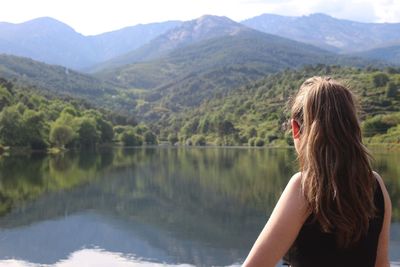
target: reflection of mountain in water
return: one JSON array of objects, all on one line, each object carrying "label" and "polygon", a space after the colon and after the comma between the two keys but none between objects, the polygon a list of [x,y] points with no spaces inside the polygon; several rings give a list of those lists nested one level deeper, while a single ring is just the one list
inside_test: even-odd
[{"label": "reflection of mountain in water", "polygon": [[[243,165],[266,160],[278,156],[289,157],[287,152],[270,155],[260,150],[227,150],[207,149],[195,150],[164,149],[132,150],[114,153],[108,167],[97,163],[102,160],[84,157],[93,164],[83,164],[82,159],[70,158],[51,160],[49,164],[55,175],[59,171],[78,174],[81,170],[82,183],[59,191],[46,192],[34,201],[29,201],[14,206],[12,210],[0,220],[0,226],[11,229],[2,231],[2,236],[11,235],[16,227],[17,234],[26,229],[20,236],[21,242],[11,242],[17,247],[26,244],[26,248],[3,247],[4,255],[34,259],[38,262],[50,263],[62,258],[83,246],[97,245],[112,251],[127,253],[137,252],[138,242],[147,243],[150,248],[147,253],[141,251],[139,257],[153,258],[168,262],[182,262],[200,265],[230,264],[245,256],[267,217],[266,203],[274,203],[288,177],[282,180],[278,176],[268,181],[267,166],[261,167],[265,172],[255,172],[252,167],[249,174]],[[28,254],[33,240],[40,241],[41,226],[47,229],[47,235],[54,234],[53,245],[49,236],[40,243],[34,246],[34,252]],[[98,231],[88,225],[109,225],[106,231]],[[278,172],[279,168],[289,168],[277,163],[274,168],[270,168],[269,173]],[[104,168],[96,173],[91,166],[96,164]],[[93,231],[97,232],[95,239],[88,237]],[[120,236],[114,241],[107,232],[113,232],[112,236]],[[116,228],[124,234],[114,233]],[[49,255],[49,248],[54,252],[53,256]],[[57,218],[57,221],[41,221]],[[144,225],[151,230],[144,231]],[[70,215],[80,213],[78,217]],[[29,235],[33,239],[27,242]]]},{"label": "reflection of mountain in water", "polygon": [[[1,166],[8,168],[7,179],[2,175],[0,196],[18,196],[18,200],[12,198],[10,211],[0,219],[0,239],[7,242],[0,242],[0,258],[14,257],[32,262],[52,264],[84,247],[99,247],[112,252],[117,252],[158,262],[193,264],[197,266],[228,265],[239,261],[245,257],[275,203],[294,168],[294,155],[290,150],[221,149],[145,149],[105,151],[97,154],[67,154],[63,157],[53,158],[44,157],[39,160],[25,160],[29,173],[22,172],[19,168],[14,167],[10,160]],[[30,197],[27,190],[23,197],[17,194],[23,188],[34,188]],[[398,241],[399,224],[394,224],[392,236]],[[394,243],[393,256],[400,258],[395,251],[399,251],[398,243]],[[37,177],[34,184],[29,174]],[[19,159],[17,166],[21,167],[23,160]],[[399,188],[394,188],[391,192],[398,192]]]}]

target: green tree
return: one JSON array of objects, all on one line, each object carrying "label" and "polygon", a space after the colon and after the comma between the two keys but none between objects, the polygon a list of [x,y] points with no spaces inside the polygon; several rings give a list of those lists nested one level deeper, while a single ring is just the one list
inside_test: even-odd
[{"label": "green tree", "polygon": [[379,115],[374,117],[363,122],[362,126],[363,132],[364,135],[368,137],[378,134],[386,133],[387,130],[393,126],[393,125],[384,121],[382,116],[380,115]]},{"label": "green tree", "polygon": [[387,74],[381,72],[376,74],[373,77],[373,82],[376,87],[381,87],[386,85],[389,80],[389,78]]},{"label": "green tree", "polygon": [[157,138],[157,137],[153,132],[149,131],[148,131],[144,133],[144,140],[147,145],[154,145],[158,143]]},{"label": "green tree", "polygon": [[172,133],[168,135],[168,140],[171,145],[173,145],[179,141],[178,136],[174,133]]},{"label": "green tree", "polygon": [[260,138],[256,138],[255,142],[254,143],[255,146],[260,147],[264,146],[265,142],[264,140]]},{"label": "green tree", "polygon": [[248,140],[248,145],[251,146],[255,146],[255,143],[256,137],[253,137]]},{"label": "green tree", "polygon": [[114,131],[112,126],[111,123],[101,118],[96,119],[96,123],[97,127],[100,132],[100,141],[103,143],[111,142],[113,139],[114,135]]},{"label": "green tree", "polygon": [[257,131],[255,127],[250,127],[247,131],[247,135],[249,138],[254,137],[258,136],[257,135]]},{"label": "green tree", "polygon": [[9,105],[10,105],[12,97],[9,91],[4,87],[0,86],[0,111],[5,107]]},{"label": "green tree", "polygon": [[96,123],[95,123],[94,119],[85,117],[83,117],[80,122],[78,130],[78,141],[81,146],[86,147],[93,147],[97,144],[100,139],[100,134],[96,127]]},{"label": "green tree", "polygon": [[73,139],[74,135],[72,128],[66,125],[53,124],[51,127],[50,134],[50,142],[55,144],[57,147],[64,148],[66,144],[68,144]]},{"label": "green tree", "polygon": [[217,131],[219,135],[219,136],[223,136],[231,134],[235,132],[236,131],[234,126],[232,122],[228,120],[221,120],[223,121],[219,121],[217,125]]},{"label": "green tree", "polygon": [[44,113],[28,109],[26,109],[22,117],[23,121],[23,126],[25,134],[26,141],[32,149],[40,149],[40,150],[48,148],[48,136],[49,134],[48,125],[45,120]]},{"label": "green tree", "polygon": [[194,135],[193,137],[192,135],[191,141],[192,139],[192,144],[196,146],[205,146],[206,144],[206,140],[204,136],[202,135]]},{"label": "green tree", "polygon": [[21,114],[18,110],[16,105],[4,108],[0,114],[0,139],[3,144],[11,146],[24,146],[29,145],[25,137],[25,132],[23,128],[23,123]]},{"label": "green tree", "polygon": [[123,132],[121,136],[121,140],[125,146],[141,146],[143,143],[143,141],[141,137],[133,132],[133,131],[128,130],[128,131]]},{"label": "green tree", "polygon": [[386,93],[386,97],[389,98],[395,98],[397,95],[398,90],[399,86],[392,82],[390,82],[387,84]]}]

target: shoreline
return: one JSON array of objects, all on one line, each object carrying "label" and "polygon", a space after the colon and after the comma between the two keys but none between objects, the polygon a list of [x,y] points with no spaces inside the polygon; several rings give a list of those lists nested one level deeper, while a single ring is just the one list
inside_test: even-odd
[{"label": "shoreline", "polygon": [[[98,149],[111,148],[111,149],[120,148],[124,149],[143,148],[141,149],[150,148],[213,148],[246,149],[294,149],[294,146],[278,144],[272,144],[261,146],[237,145],[231,145],[233,146],[225,145],[216,145],[212,144],[200,146],[190,145],[174,145],[163,143],[156,145],[129,146],[125,146],[116,144],[104,144],[88,149],[94,151]],[[4,146],[2,151],[0,151],[0,156],[17,155],[43,154],[50,155],[55,155],[63,153],[70,151],[77,151],[86,150],[89,148],[74,148],[70,149],[66,148],[63,149],[59,148],[50,148],[43,150],[34,150],[29,148],[23,147],[8,147]],[[369,149],[381,149],[384,151],[400,151],[400,144],[396,143],[366,143],[365,146]]]}]

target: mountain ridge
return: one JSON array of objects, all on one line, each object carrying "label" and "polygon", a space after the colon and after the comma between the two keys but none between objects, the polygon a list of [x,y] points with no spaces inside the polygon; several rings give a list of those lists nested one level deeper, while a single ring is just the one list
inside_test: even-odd
[{"label": "mountain ridge", "polygon": [[58,20],[48,17],[42,17],[21,23],[0,23],[0,53],[5,53],[23,57],[27,57],[50,64],[55,64],[60,65],[77,70],[83,70],[93,65],[132,50],[142,45],[153,38],[168,30],[182,23],[178,21],[171,21],[142,25],[126,27],[122,29],[93,36],[85,36],[75,31],[72,27]]},{"label": "mountain ridge", "polygon": [[274,34],[299,41],[313,44],[332,51],[347,53],[371,49],[377,46],[380,46],[387,42],[400,41],[400,23],[367,23],[335,18],[331,16],[321,13],[316,13],[306,16],[284,16],[272,14],[263,14],[240,22],[247,26],[267,33]]},{"label": "mountain ridge", "polygon": [[102,70],[102,69],[113,68],[142,61],[147,61],[159,57],[164,56],[169,52],[179,47],[181,47],[217,37],[228,35],[233,35],[247,28],[247,27],[240,24],[226,17],[222,16],[205,15],[196,19],[184,22],[180,25],[160,35],[148,43],[137,49],[100,64],[92,69],[91,72],[96,72]]}]

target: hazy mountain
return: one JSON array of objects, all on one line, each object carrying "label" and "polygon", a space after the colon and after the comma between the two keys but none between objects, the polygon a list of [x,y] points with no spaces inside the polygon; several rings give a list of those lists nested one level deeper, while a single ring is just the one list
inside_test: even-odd
[{"label": "hazy mountain", "polygon": [[171,29],[179,26],[183,22],[177,21],[168,21],[166,22],[144,24],[128,27],[118,30],[97,35],[87,37],[91,42],[91,43],[98,54],[97,62],[105,61],[131,51],[139,47]]},{"label": "hazy mountain", "polygon": [[[179,77],[185,77],[190,74],[200,74],[198,72],[209,71],[215,68],[236,65],[243,67],[250,64],[254,66],[254,72],[262,75],[268,72],[273,72],[285,68],[293,67],[304,64],[309,64],[321,62],[325,62],[327,57],[333,56],[333,54],[312,46],[283,38],[263,33],[247,28],[240,26],[240,30],[235,33],[198,42],[190,45],[182,46],[171,51],[165,55],[156,59],[104,70],[95,74],[104,79],[113,81],[131,87],[151,89]],[[154,42],[158,43],[158,37]],[[153,53],[158,53],[158,49]],[[153,45],[152,41],[149,45]]]},{"label": "hazy mountain", "polygon": [[363,51],[394,42],[400,41],[400,23],[364,23],[347,20],[337,19],[324,14],[317,13],[307,16],[295,17],[291,17],[268,14],[264,14],[244,21],[241,23],[247,26],[267,33],[274,34],[303,42],[312,44],[332,51],[347,52]]},{"label": "hazy mountain", "polygon": [[181,22],[175,21],[134,26],[115,31],[93,36],[84,36],[78,33],[67,25],[54,19],[45,17],[36,19],[19,24],[5,23],[0,23],[0,53],[6,53],[30,58],[51,64],[57,64],[76,69],[83,69],[135,49],[157,36],[174,27],[178,26]]},{"label": "hazy mountain", "polygon": [[352,55],[370,59],[375,59],[384,60],[391,63],[396,65],[400,65],[400,45],[396,45],[394,46],[384,47],[373,49],[358,53],[355,53]]},{"label": "hazy mountain", "polygon": [[27,57],[51,64],[58,64],[74,68],[78,68],[90,64],[95,60],[96,54],[87,44],[84,36],[76,32],[67,25],[51,18],[41,18],[18,24],[4,23],[0,24],[0,53],[4,53]]},{"label": "hazy mountain", "polygon": [[35,86],[60,94],[65,94],[83,97],[91,97],[100,96],[106,93],[110,94],[115,93],[114,86],[109,83],[105,82],[93,77],[71,70],[65,67],[45,64],[31,59],[8,55],[0,54],[0,77],[10,80],[17,84]]},{"label": "hazy mountain", "polygon": [[226,17],[224,17],[206,15],[197,19],[185,22],[184,22],[178,27],[172,29],[161,35],[138,49],[101,64],[93,69],[93,71],[98,71],[102,69],[115,67],[156,58],[165,55],[174,49],[212,38],[237,34],[248,27],[246,27]]},{"label": "hazy mountain", "polygon": [[284,69],[294,68],[305,65],[322,63],[327,64],[366,65],[365,60],[340,56],[313,46],[246,28],[242,28],[238,33],[210,39],[175,49],[166,55],[157,59],[105,70],[96,74],[103,79],[122,84],[129,88],[148,89],[144,100],[151,104],[137,110],[148,119],[156,119],[157,114],[152,113],[152,105],[164,108],[171,111],[179,111],[187,107],[195,106],[207,99],[261,78],[267,74],[277,72]]}]

